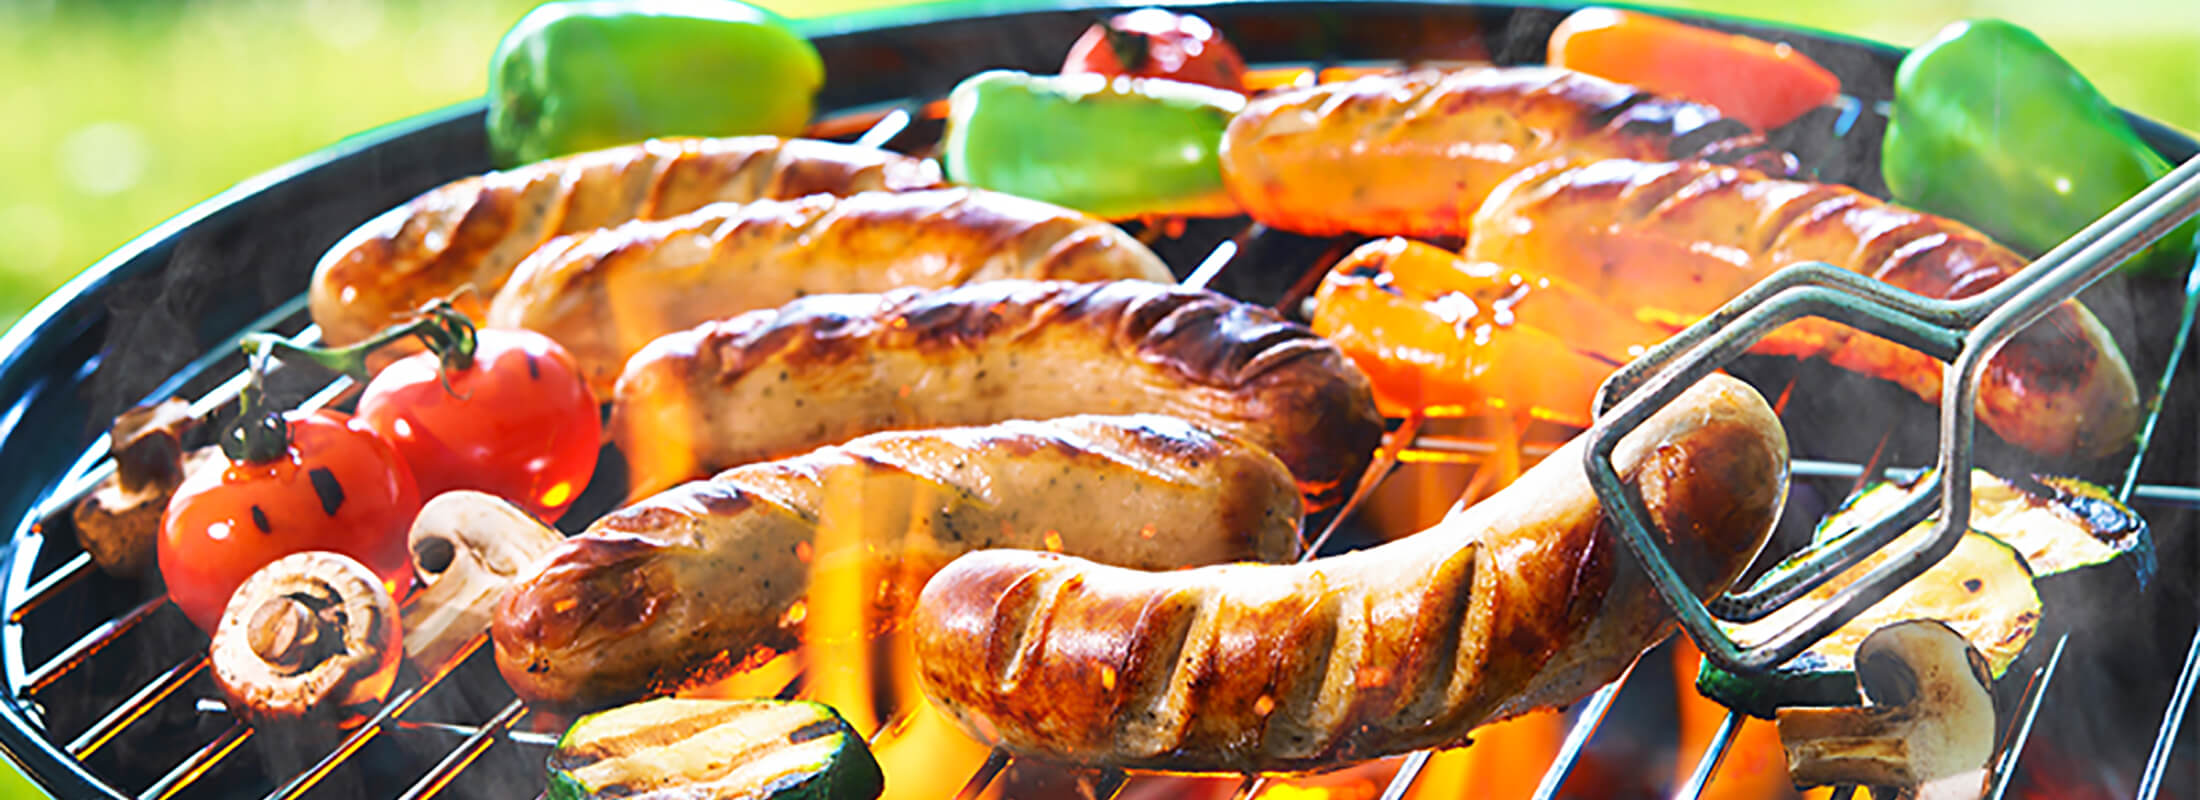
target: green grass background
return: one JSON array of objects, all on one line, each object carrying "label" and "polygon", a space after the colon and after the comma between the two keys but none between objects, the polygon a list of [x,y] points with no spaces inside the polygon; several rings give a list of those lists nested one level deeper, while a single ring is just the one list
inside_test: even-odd
[{"label": "green grass background", "polygon": [[[10,324],[54,288],[130,238],[230,185],[361,130],[480,95],[485,84],[485,64],[496,38],[536,0],[439,3],[408,0],[201,0],[168,4],[121,0],[0,0],[0,325]],[[2188,131],[2200,131],[2200,3],[2191,0],[1801,0],[1675,0],[1666,4],[1811,26],[1907,46],[1919,43],[1950,20],[1995,15],[2029,26],[2079,66],[2113,100]],[[893,0],[767,0],[764,4],[795,18],[894,5]],[[0,768],[0,798],[39,796],[21,777]]]}]

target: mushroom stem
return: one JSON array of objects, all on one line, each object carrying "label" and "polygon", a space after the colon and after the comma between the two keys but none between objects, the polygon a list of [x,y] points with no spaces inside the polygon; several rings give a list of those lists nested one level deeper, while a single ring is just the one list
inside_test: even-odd
[{"label": "mushroom stem", "polygon": [[300,598],[293,595],[277,597],[264,603],[256,610],[248,628],[248,641],[254,653],[283,674],[294,674],[309,666],[326,630],[333,627]]},{"label": "mushroom stem", "polygon": [[1975,798],[1982,792],[1985,769],[1994,751],[1996,725],[1986,661],[1963,636],[1938,620],[1912,620],[1881,627],[1865,639],[1857,651],[1856,674],[1870,706],[1779,709],[1776,721],[1793,781],[1798,787],[1851,784],[1893,787],[1918,798]]}]

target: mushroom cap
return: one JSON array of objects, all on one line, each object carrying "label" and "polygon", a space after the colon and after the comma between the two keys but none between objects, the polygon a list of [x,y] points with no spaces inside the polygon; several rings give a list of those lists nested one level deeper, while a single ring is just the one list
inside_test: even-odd
[{"label": "mushroom cap", "polygon": [[231,597],[214,634],[210,654],[214,680],[229,700],[231,710],[257,725],[310,719],[349,723],[361,706],[381,701],[392,685],[401,651],[398,610],[376,574],[348,556],[326,551],[306,551],[276,559],[250,576]]}]

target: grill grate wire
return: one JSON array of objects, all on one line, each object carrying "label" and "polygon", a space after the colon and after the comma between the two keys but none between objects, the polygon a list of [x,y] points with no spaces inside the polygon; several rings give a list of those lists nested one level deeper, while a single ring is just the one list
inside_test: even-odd
[{"label": "grill grate wire", "polygon": [[[300,797],[381,733],[431,733],[459,740],[402,795],[409,800],[435,796],[499,742],[545,750],[556,738],[520,729],[528,715],[524,703],[512,699],[478,726],[404,719],[404,713],[482,649],[486,637],[478,637],[440,670],[401,690],[307,770],[283,782],[268,798]],[[1554,449],[1542,442],[1494,441],[1423,431],[1424,419],[1416,414],[1399,421],[1348,500],[1308,543],[1305,558],[1313,558],[1395,468],[1408,463],[1465,463],[1484,468],[1508,445],[1532,462]],[[202,650],[155,674],[68,743],[67,752],[80,760],[91,756],[195,678],[207,664]],[[25,675],[12,663],[10,679],[30,699],[151,617],[167,599],[154,598],[96,626]],[[1539,800],[1557,797],[1632,671],[1631,667],[1580,705],[1559,752],[1545,771],[1534,796]],[[942,103],[905,103],[826,119],[818,127],[867,146],[883,146],[942,115]],[[218,766],[252,738],[252,728],[235,721],[137,795],[151,800],[172,797]],[[2137,796],[2152,800],[2200,671],[2200,632],[2196,632]],[[152,396],[172,396],[229,361],[245,333],[275,332],[305,311],[302,297],[279,306],[177,373]],[[2006,787],[2068,640],[2067,633],[2030,682],[2020,725],[1997,766],[1996,798]],[[6,612],[11,628],[93,571],[90,556],[81,553],[35,581]],[[60,515],[113,470],[103,434],[38,513],[40,520]],[[1204,289],[1273,232],[1250,223],[1206,253],[1182,284]],[[1713,780],[1742,718],[1729,712],[1676,796],[1693,799]],[[2120,488],[2124,499],[2200,508],[2200,487],[2137,484],[2138,466],[2148,449],[2142,444]],[[1276,306],[1290,315],[1353,242],[1339,240],[1320,252],[1285,292]],[[1798,459],[1794,478],[1858,478],[1883,473],[1879,466]],[[954,796],[975,799],[1014,761],[1007,753],[995,749]],[[1429,750],[1405,756],[1380,795],[1387,800],[1403,797],[1423,770]],[[204,416],[233,401],[248,379],[242,372],[214,386],[191,405],[192,414]],[[299,405],[309,409],[344,401],[354,387],[341,375]],[[1090,785],[1095,798],[1113,798],[1131,779],[1119,770],[1106,770]],[[2180,360],[2191,325],[2191,302],[2200,301],[2200,273],[2196,273],[2170,371]],[[1236,797],[1254,797],[1271,782],[1252,775],[1237,785]],[[318,330],[309,324],[290,337],[301,345],[318,341]],[[1297,66],[1311,76],[1328,76],[1330,64]],[[792,696],[802,685],[799,676],[781,695]],[[1854,787],[1841,787],[1835,798],[1853,796]],[[2150,405],[2149,430],[2162,406]],[[1915,474],[1915,470],[1892,469],[1885,475]],[[2170,375],[2164,374],[2158,393],[2167,391]]]}]

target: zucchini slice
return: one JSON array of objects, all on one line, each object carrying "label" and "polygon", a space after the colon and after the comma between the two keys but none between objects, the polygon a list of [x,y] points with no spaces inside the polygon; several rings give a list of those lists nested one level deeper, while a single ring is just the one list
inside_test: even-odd
[{"label": "zucchini slice", "polygon": [[[1968,531],[1947,557],[1787,663],[1758,676],[1735,675],[1704,661],[1699,670],[1697,689],[1708,698],[1757,717],[1771,718],[1776,707],[1795,705],[1823,706],[1860,704],[1852,661],[1857,647],[1870,632],[1893,623],[1913,619],[1940,619],[1961,634],[1986,658],[1991,676],[1999,678],[2024,650],[2039,626],[2043,606],[2029,569],[2016,549],[1990,536]],[[1743,625],[1721,623],[1727,634],[1742,642],[1763,641],[1897,553],[1919,543],[1932,529],[1926,522],[1897,538],[1893,543],[1768,617]],[[1789,558],[1791,564],[1839,540],[1838,535]]]},{"label": "zucchini slice", "polygon": [[690,798],[752,798],[776,800],[870,800],[882,793],[884,777],[862,738],[829,706],[803,701],[656,698],[588,715],[573,723],[549,758],[549,800],[650,796]]},{"label": "zucchini slice", "polygon": [[[1991,535],[2017,549],[2042,585],[2070,582],[2101,567],[2121,561],[2141,590],[2151,580],[2157,565],[2150,530],[2143,519],[2102,487],[2071,477],[2033,476],[2005,479],[1982,470],[1973,470],[1971,530]],[[1914,494],[1923,475],[1909,480],[1877,483],[1852,498],[1818,527],[1816,540],[1832,538],[1895,509]]]}]

